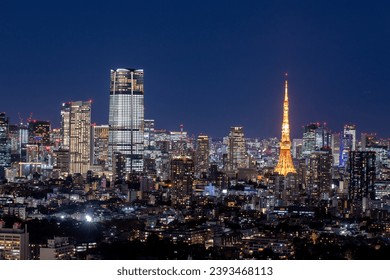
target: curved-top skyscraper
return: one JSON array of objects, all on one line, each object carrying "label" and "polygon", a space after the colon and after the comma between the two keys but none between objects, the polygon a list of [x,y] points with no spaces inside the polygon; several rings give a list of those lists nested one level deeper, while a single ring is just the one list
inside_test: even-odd
[{"label": "curved-top skyscraper", "polygon": [[281,136],[279,161],[274,171],[280,174],[285,176],[289,173],[296,173],[292,160],[291,151],[290,152],[291,147],[290,134],[289,119],[288,110],[289,112],[288,91],[288,83],[286,79],[285,84],[285,93],[283,109],[282,138]]},{"label": "curved-top skyscraper", "polygon": [[116,70],[111,70],[109,117],[109,123],[108,166],[115,174],[118,177],[126,176],[127,173],[134,171],[139,172],[143,170],[143,155],[144,145],[143,141],[144,123],[144,73],[142,69],[135,69],[121,68]]}]

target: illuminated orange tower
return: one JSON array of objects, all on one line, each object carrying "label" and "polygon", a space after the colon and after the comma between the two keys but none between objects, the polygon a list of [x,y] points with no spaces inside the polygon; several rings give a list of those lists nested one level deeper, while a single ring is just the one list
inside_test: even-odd
[{"label": "illuminated orange tower", "polygon": [[277,165],[274,171],[280,174],[285,176],[289,173],[296,173],[292,160],[291,153],[290,148],[291,150],[290,131],[288,110],[289,112],[288,91],[288,83],[286,79],[285,84],[285,92],[284,103],[283,108],[284,108],[283,112],[282,135],[280,145],[280,151],[279,160]]}]

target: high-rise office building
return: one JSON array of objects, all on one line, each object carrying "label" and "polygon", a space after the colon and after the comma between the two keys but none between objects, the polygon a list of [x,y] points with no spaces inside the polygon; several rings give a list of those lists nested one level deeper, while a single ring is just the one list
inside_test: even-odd
[{"label": "high-rise office building", "polygon": [[91,128],[91,163],[94,165],[106,166],[106,165],[108,158],[108,141],[109,129],[108,125],[93,125]]},{"label": "high-rise office building", "polygon": [[227,154],[227,171],[236,171],[240,168],[248,168],[248,159],[246,151],[244,134],[243,127],[231,127],[230,132],[228,137]]},{"label": "high-rise office building", "polygon": [[318,151],[322,148],[330,147],[331,143],[331,136],[330,131],[326,124],[316,123],[310,123],[304,127],[303,140],[303,156],[308,157],[314,151]]},{"label": "high-rise office building", "polygon": [[347,124],[344,126],[344,130],[342,136],[340,140],[340,149],[339,166],[342,167],[346,167],[348,160],[349,152],[351,151],[355,151],[356,149],[356,126],[352,124]]},{"label": "high-rise office building", "polygon": [[19,126],[14,124],[15,125],[9,125],[9,131],[8,135],[10,140],[11,148],[11,162],[19,162],[20,160],[20,155],[19,142],[20,144],[19,135]]},{"label": "high-rise office building", "polygon": [[144,120],[144,145],[145,149],[154,149],[156,144],[155,139],[155,121],[153,120]]},{"label": "high-rise office building", "polygon": [[307,175],[307,186],[309,190],[311,195],[312,195],[319,200],[322,199],[329,199],[331,192],[331,179],[332,155],[330,149],[323,148],[319,151],[314,151],[310,156],[308,160]]},{"label": "high-rise office building", "polygon": [[11,163],[11,142],[9,138],[9,119],[6,115],[5,113],[0,113],[0,178],[3,178],[5,174],[4,175],[4,170],[6,167],[10,167]]},{"label": "high-rise office building", "polygon": [[62,104],[61,113],[61,148],[66,150],[69,149],[70,133],[70,119],[71,107],[71,102],[67,102]]},{"label": "high-rise office building", "polygon": [[351,149],[352,151],[356,151],[356,125],[352,124],[346,124],[344,127],[344,137],[347,137],[345,136],[350,135],[351,143]]},{"label": "high-rise office building", "polygon": [[186,155],[188,151],[191,147],[190,143],[191,143],[187,132],[183,130],[184,126],[180,124],[180,131],[170,131],[169,133],[170,147],[170,153],[175,156],[177,156]]},{"label": "high-rise office building", "polygon": [[197,139],[196,149],[195,158],[195,171],[197,176],[201,176],[203,173],[207,173],[209,169],[209,155],[210,151],[209,144],[209,137],[206,135],[199,135]]},{"label": "high-rise office building", "polygon": [[340,133],[335,133],[333,134],[332,135],[331,147],[333,158],[333,166],[339,166],[340,162],[340,139]]},{"label": "high-rise office building", "polygon": [[346,124],[344,127],[343,136],[340,140],[340,151],[339,166],[342,167],[346,167],[346,165],[348,161],[349,152],[351,151],[355,151],[356,149],[356,125]]},{"label": "high-rise office building", "polygon": [[378,142],[377,137],[375,133],[370,133],[372,134],[366,133],[362,133],[361,136],[361,149],[362,151],[366,151],[367,148],[375,147],[379,145],[379,140]]},{"label": "high-rise office building", "polygon": [[289,116],[288,112],[289,112],[288,89],[288,84],[286,79],[285,84],[285,93],[283,111],[282,134],[280,145],[280,151],[278,164],[275,168],[275,172],[285,176],[289,173],[296,173],[292,160],[291,151],[290,152],[291,146],[290,135]]},{"label": "high-rise office building", "polygon": [[350,151],[348,159],[348,167],[349,179],[348,194],[349,200],[355,208],[362,212],[366,209],[368,203],[367,202],[370,197],[370,190],[373,186],[376,178],[376,156],[375,152],[367,151]]},{"label": "high-rise office building", "polygon": [[192,193],[192,189],[194,178],[194,161],[190,157],[182,155],[184,156],[177,156],[172,159],[170,163],[171,167],[171,171],[170,178],[173,184],[172,190],[176,197],[179,202],[182,202],[187,199]]},{"label": "high-rise office building", "polygon": [[74,102],[63,103],[63,110],[61,111],[62,119],[63,147],[69,149],[69,173],[73,174],[75,173],[86,174],[90,167],[90,154],[91,114],[91,101],[78,101]]},{"label": "high-rise office building", "polygon": [[134,171],[139,172],[143,171],[144,132],[144,70],[128,69],[119,68],[121,69],[111,70],[110,89],[109,122],[108,167],[111,171],[116,157],[124,157],[125,161],[124,169],[121,173],[129,173]]},{"label": "high-rise office building", "polygon": [[292,154],[293,158],[300,159],[302,157],[302,153],[303,139],[293,139],[292,144]]},{"label": "high-rise office building", "polygon": [[50,135],[51,125],[49,121],[32,120],[28,122],[29,142],[29,143],[34,144],[46,145],[50,145]]}]

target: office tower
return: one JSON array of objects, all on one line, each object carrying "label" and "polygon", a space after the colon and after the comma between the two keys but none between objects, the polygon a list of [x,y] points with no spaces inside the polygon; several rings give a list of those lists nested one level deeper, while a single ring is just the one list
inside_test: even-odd
[{"label": "office tower", "polygon": [[332,134],[332,136],[331,147],[333,159],[333,166],[339,166],[340,164],[340,144],[341,146],[340,137],[340,133],[339,133]]},{"label": "office tower", "polygon": [[66,174],[64,173],[69,173],[70,164],[69,155],[69,150],[67,150],[60,148],[54,152],[55,158],[55,165],[54,163],[55,168],[61,172],[61,173]]},{"label": "office tower", "polygon": [[206,135],[199,135],[197,139],[195,158],[195,171],[197,176],[199,177],[203,174],[207,174],[209,169],[209,155],[210,151],[209,144],[209,137]]},{"label": "office tower", "polygon": [[320,150],[324,148],[327,149],[331,146],[331,132],[326,123],[318,123],[318,127],[315,132],[316,141],[315,148],[316,150]]},{"label": "office tower", "polygon": [[303,139],[293,139],[292,144],[292,154],[293,158],[294,158],[298,159],[302,157],[302,153]]},{"label": "office tower", "polygon": [[50,141],[53,148],[54,149],[56,150],[60,147],[62,139],[61,129],[59,128],[55,128],[50,131]]},{"label": "office tower", "polygon": [[366,151],[367,148],[375,147],[379,145],[379,141],[378,141],[375,133],[370,133],[372,134],[366,133],[362,133],[361,136],[361,149],[362,151]]},{"label": "office tower", "polygon": [[184,128],[182,124],[180,126],[180,131],[170,131],[169,133],[170,147],[171,145],[170,153],[175,156],[187,155],[188,150],[190,147],[190,143],[187,132],[182,128]]},{"label": "office tower", "polygon": [[331,136],[329,128],[326,125],[326,123],[323,124],[319,123],[310,123],[304,127],[303,140],[303,144],[302,151],[304,156],[307,157],[314,151],[317,151],[325,147],[330,147],[331,143]]},{"label": "office tower", "polygon": [[318,127],[317,124],[313,123],[311,124],[309,124],[304,127],[303,139],[302,152],[305,157],[308,157],[312,151],[313,152],[315,150],[316,142],[315,131],[317,128]]},{"label": "office tower", "polygon": [[330,149],[323,148],[323,149],[319,151],[315,151],[311,154],[309,158],[308,169],[307,175],[308,177],[306,181],[310,194],[318,199],[329,199],[330,195],[331,187],[331,181],[332,177],[331,172],[332,162],[333,158]]},{"label": "office tower", "polygon": [[108,167],[112,170],[113,162],[115,159],[116,155],[122,155],[125,160],[124,170],[120,172],[124,174],[134,171],[139,172],[143,171],[144,132],[144,75],[143,70],[127,69],[120,68],[116,70],[111,70],[109,117],[109,138]]},{"label": "office tower", "polygon": [[355,151],[356,145],[356,130],[355,125],[345,125],[344,128],[343,135],[340,142],[340,151],[339,166],[342,167],[346,167],[346,165],[348,161],[349,152],[351,151]]},{"label": "office tower", "polygon": [[71,102],[67,102],[62,104],[61,113],[61,148],[65,150],[69,149],[70,133],[70,116],[72,105],[71,107]]},{"label": "office tower", "polygon": [[[156,143],[155,124],[154,120],[144,120],[144,171],[148,176],[157,177],[158,170],[158,166],[162,159],[161,151],[157,148]],[[144,178],[142,182],[149,182],[149,178]]]},{"label": "office tower", "polygon": [[367,151],[350,151],[349,154],[348,165],[349,181],[348,192],[349,200],[355,208],[362,212],[367,208],[368,201],[371,197],[370,190],[374,184],[376,177],[376,156],[375,152]]},{"label": "office tower", "polygon": [[50,145],[50,134],[51,126],[49,121],[30,120],[28,123],[29,143],[34,144],[45,145]]},{"label": "office tower", "polygon": [[11,148],[11,162],[19,162],[20,160],[20,154],[21,156],[20,149],[19,130],[19,126],[17,125],[11,125],[13,124],[9,125],[9,131],[8,135],[9,137]]},{"label": "office tower", "polygon": [[4,178],[5,174],[5,169],[6,167],[10,167],[11,163],[11,142],[9,138],[9,120],[5,113],[0,113],[0,178]]},{"label": "office tower", "polygon": [[[50,136],[51,126],[49,121],[29,120],[28,123],[28,135],[27,156],[27,160],[35,162],[40,162],[48,164],[51,164],[51,145]],[[31,147],[34,147],[33,150],[38,152],[32,156],[28,151],[31,151]]]},{"label": "office tower", "polygon": [[178,156],[172,158],[171,163],[171,174],[170,178],[173,184],[172,189],[179,203],[181,203],[187,199],[192,193],[192,187],[194,179],[194,161],[190,157],[186,156]]},{"label": "office tower", "polygon": [[14,223],[13,228],[5,228],[5,223],[0,219],[0,253],[2,250],[2,254],[5,260],[29,260],[29,234],[27,231],[27,227],[21,228],[21,223]]},{"label": "office tower", "polygon": [[105,167],[108,160],[108,150],[109,126],[107,125],[93,125],[91,128],[91,163],[94,165],[99,165]]},{"label": "office tower", "polygon": [[244,136],[243,127],[231,127],[230,132],[228,137],[227,150],[227,171],[236,171],[240,168],[248,168],[248,161],[245,144],[245,140]]},{"label": "office tower", "polygon": [[69,173],[72,174],[76,173],[85,174],[89,170],[90,160],[90,147],[91,105],[91,101],[77,101],[75,102],[71,102],[65,103],[61,112],[62,116],[62,127],[64,148],[69,148]]},{"label": "office tower", "polygon": [[[353,124],[346,124],[344,127],[344,137],[349,138],[351,142],[351,150],[354,151],[356,150],[356,126]],[[350,137],[347,137],[347,135],[350,135]]]},{"label": "office tower", "polygon": [[283,111],[282,135],[280,143],[280,151],[278,164],[275,168],[275,172],[277,172],[285,177],[288,173],[296,173],[292,160],[291,153],[290,148],[291,150],[290,134],[289,119],[288,110],[289,112],[288,91],[288,83],[286,79],[285,84],[285,93]]},{"label": "office tower", "polygon": [[346,165],[348,161],[349,152],[351,151],[355,151],[356,149],[356,126],[352,124],[347,124],[344,126],[343,137],[341,138],[340,149],[340,153],[339,166],[342,167],[346,167]]},{"label": "office tower", "polygon": [[144,120],[144,145],[145,149],[154,149],[156,144],[155,139],[155,124],[154,120]]},{"label": "office tower", "polygon": [[28,127],[26,126],[27,125],[21,124],[19,126],[19,141],[20,157],[20,161],[22,162],[26,162],[27,160],[27,153],[28,135]]}]

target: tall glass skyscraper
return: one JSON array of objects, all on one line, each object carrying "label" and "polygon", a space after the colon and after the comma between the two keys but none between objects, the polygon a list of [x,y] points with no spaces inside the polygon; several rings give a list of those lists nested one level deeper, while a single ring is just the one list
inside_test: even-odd
[{"label": "tall glass skyscraper", "polygon": [[10,167],[11,165],[11,142],[9,138],[9,120],[6,114],[4,113],[0,113],[0,178],[2,178],[5,176],[4,169],[6,167]]},{"label": "tall glass skyscraper", "polygon": [[[128,173],[134,171],[139,172],[143,171],[144,132],[144,74],[142,69],[130,69],[119,68],[121,69],[111,70],[110,89],[109,124],[108,168],[114,172],[116,177],[124,177]],[[119,171],[117,166],[123,166],[115,163],[124,159],[124,167],[121,167]]]}]

